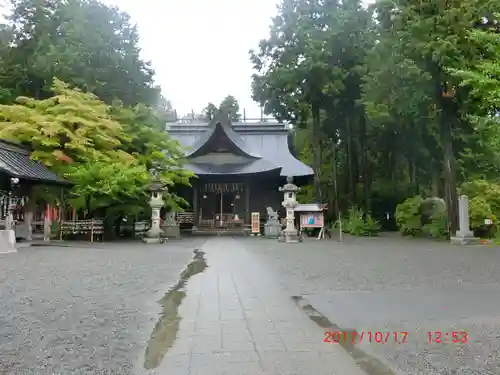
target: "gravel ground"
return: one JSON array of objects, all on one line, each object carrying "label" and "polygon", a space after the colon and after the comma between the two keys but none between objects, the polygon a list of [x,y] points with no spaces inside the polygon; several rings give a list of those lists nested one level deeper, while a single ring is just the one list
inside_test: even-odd
[{"label": "gravel ground", "polygon": [[[291,295],[304,295],[317,310],[342,329],[354,329],[360,331],[409,331],[406,344],[389,343],[385,344],[364,343],[357,345],[367,353],[380,359],[396,374],[441,375],[500,375],[500,248],[492,246],[463,247],[423,240],[402,239],[390,236],[377,238],[357,238],[347,237],[343,244],[334,240],[322,241],[308,239],[302,244],[286,245],[270,240],[249,241],[245,244],[255,254],[261,257],[262,263],[274,270]],[[449,333],[450,339],[453,331],[466,331],[470,340],[465,344],[444,343],[438,344],[428,343],[428,331]]]},{"label": "gravel ground", "polygon": [[[377,358],[391,368],[394,374],[443,375],[500,375],[500,247],[454,247],[443,243],[382,237],[370,239],[347,238],[346,242],[308,240],[304,243],[293,245],[281,244],[274,240],[247,238],[240,240],[262,267],[273,273],[290,296],[302,295],[321,313],[341,329],[355,329],[359,331],[409,331],[406,344],[376,344],[362,343],[357,346],[368,354]],[[161,307],[157,302],[178,279],[181,271],[192,259],[194,248],[200,248],[205,239],[200,238],[172,242],[162,246],[138,244],[104,244],[80,247],[37,247],[22,249],[17,253],[0,255],[0,375],[61,374],[135,374],[134,366],[143,363],[147,342],[157,322]],[[427,344],[427,331],[467,331],[469,338],[468,344]],[[389,375],[380,372],[367,375]]]},{"label": "gravel ground", "polygon": [[138,243],[119,243],[77,247],[34,247],[22,249],[17,253],[0,255],[0,374],[118,374],[122,375],[133,374],[133,365],[139,362],[155,324],[161,308],[156,302],[178,279],[181,271],[192,259],[194,249],[203,244],[201,239],[174,241],[163,245],[145,245]]}]

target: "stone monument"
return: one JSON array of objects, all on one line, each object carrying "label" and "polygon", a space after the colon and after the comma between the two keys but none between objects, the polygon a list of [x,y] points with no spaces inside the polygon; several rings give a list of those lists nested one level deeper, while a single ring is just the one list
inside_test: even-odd
[{"label": "stone monument", "polygon": [[295,243],[301,241],[301,238],[298,231],[295,227],[295,214],[294,210],[298,203],[296,199],[296,195],[299,189],[293,182],[293,177],[289,176],[287,178],[287,182],[284,186],[279,188],[279,191],[284,193],[284,199],[282,205],[286,210],[286,228],[281,231],[280,235],[279,240],[289,243]]},{"label": "stone monument", "polygon": [[10,187],[8,199],[8,211],[5,220],[5,226],[4,230],[0,230],[0,253],[7,253],[16,252],[17,248],[15,228],[15,221],[13,215],[13,210],[15,206],[12,199],[12,193],[15,189],[20,180],[16,177],[12,177],[10,180]]},{"label": "stone monument", "polygon": [[153,180],[148,190],[149,190],[151,194],[151,198],[149,204],[152,210],[151,223],[151,228],[147,231],[143,240],[144,243],[153,244],[163,243],[165,239],[163,231],[160,227],[160,211],[164,204],[163,197],[163,193],[166,189],[164,184],[160,181],[158,173],[154,169],[150,170]]},{"label": "stone monument", "polygon": [[175,211],[171,211],[166,214],[165,220],[163,225],[163,229],[164,233],[167,238],[179,238],[180,236],[180,229],[175,217]]},{"label": "stone monument", "polygon": [[278,213],[271,208],[273,207],[267,207],[267,210],[268,218],[265,224],[264,225],[264,236],[268,238],[279,238],[281,227],[278,217]]},{"label": "stone monument", "polygon": [[473,232],[470,229],[468,204],[468,197],[465,195],[460,196],[458,201],[459,215],[459,229],[456,233],[456,235],[451,237],[451,244],[468,245],[474,245],[480,243],[480,239],[474,236]]}]

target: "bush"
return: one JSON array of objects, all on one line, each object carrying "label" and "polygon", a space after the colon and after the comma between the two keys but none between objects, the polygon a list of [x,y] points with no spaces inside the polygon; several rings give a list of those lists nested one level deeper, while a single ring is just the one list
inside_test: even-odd
[{"label": "bush", "polygon": [[[476,236],[481,237],[493,237],[496,235],[498,226],[497,217],[500,217],[500,184],[489,182],[485,180],[476,180],[462,184],[460,188],[460,193],[469,196],[469,211],[471,228]],[[493,219],[493,225],[484,225],[484,219]]]},{"label": "bush", "polygon": [[[492,211],[490,204],[483,198],[478,196],[473,198],[469,202],[469,206],[470,224],[471,228],[476,236],[481,237],[486,237],[490,238],[494,236],[496,231],[496,218]],[[489,218],[493,220],[494,225],[485,225],[484,220]]]},{"label": "bush", "polygon": [[396,213],[395,213],[397,225],[400,231],[404,235],[408,235],[415,236],[420,234],[422,230],[421,212],[420,208],[423,202],[422,196],[417,195],[417,196],[411,198],[407,198],[403,203],[399,204],[396,208]]},{"label": "bush", "polygon": [[396,211],[396,221],[402,235],[416,236],[425,235],[434,238],[443,238],[449,236],[448,222],[447,218],[446,205],[442,199],[433,197],[424,199],[419,195],[409,198],[397,206]]},{"label": "bush", "polygon": [[422,231],[425,234],[433,238],[439,239],[448,238],[449,236],[449,230],[447,214],[446,209],[445,211],[437,210],[429,217],[429,221],[423,226]]},{"label": "bush", "polygon": [[379,223],[375,220],[368,214],[364,214],[363,211],[353,206],[348,213],[348,217],[342,220],[342,231],[349,234],[357,236],[376,236],[379,232],[381,228]]},{"label": "bush", "polygon": [[[470,201],[474,198],[479,197],[483,198],[490,206],[493,214],[499,217],[500,211],[500,185],[496,183],[492,183],[485,180],[475,180],[470,182],[464,183],[460,188],[460,194],[464,194],[468,196]],[[483,216],[483,223],[485,218],[488,218]]]}]

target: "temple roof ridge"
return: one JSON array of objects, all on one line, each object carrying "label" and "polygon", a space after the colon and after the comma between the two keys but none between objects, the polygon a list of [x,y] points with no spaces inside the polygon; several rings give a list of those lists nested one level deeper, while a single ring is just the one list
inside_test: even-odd
[{"label": "temple roof ridge", "polygon": [[193,157],[200,153],[200,150],[215,136],[217,132],[223,132],[229,141],[241,151],[247,157],[255,159],[259,159],[263,157],[254,151],[240,135],[236,131],[232,129],[230,117],[222,111],[219,111],[209,123],[206,129],[192,146],[192,150],[185,156]]}]

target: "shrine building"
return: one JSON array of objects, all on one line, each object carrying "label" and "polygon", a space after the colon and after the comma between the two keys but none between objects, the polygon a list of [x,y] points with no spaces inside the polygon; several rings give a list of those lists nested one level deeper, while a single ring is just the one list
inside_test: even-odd
[{"label": "shrine building", "polygon": [[285,123],[267,122],[249,123],[245,122],[233,123],[225,116],[219,113],[209,124],[187,124],[175,123],[166,125],[169,135],[187,149],[186,153],[187,163],[185,167],[195,173],[197,177],[191,181],[192,187],[178,193],[191,204],[189,211],[178,215],[180,223],[190,222],[195,229],[208,230],[222,227],[231,228],[249,226],[252,212],[259,212],[262,220],[267,218],[267,206],[282,213],[283,193],[279,193],[279,187],[285,184],[286,176],[293,176],[295,185],[303,185],[312,181],[313,170],[292,155],[289,146],[289,130]]}]

